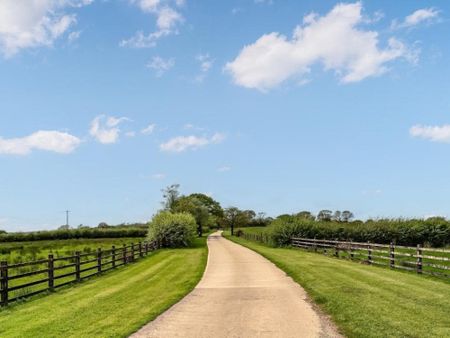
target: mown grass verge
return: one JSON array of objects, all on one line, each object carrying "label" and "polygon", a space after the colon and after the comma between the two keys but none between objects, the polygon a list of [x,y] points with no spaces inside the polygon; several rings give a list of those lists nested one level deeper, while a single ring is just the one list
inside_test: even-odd
[{"label": "mown grass verge", "polygon": [[306,290],[314,302],[329,314],[345,335],[349,337],[418,337],[450,337],[450,283],[433,278],[380,268],[332,258],[292,248],[274,248],[235,237],[231,237],[226,234],[228,238],[261,254],[287,273]]},{"label": "mown grass verge", "polygon": [[201,278],[206,264],[207,256],[206,239],[197,240],[195,248],[160,250],[133,264],[76,286],[67,288],[50,295],[6,308],[0,311],[0,338],[13,337],[126,337],[156,317],[192,290]]}]

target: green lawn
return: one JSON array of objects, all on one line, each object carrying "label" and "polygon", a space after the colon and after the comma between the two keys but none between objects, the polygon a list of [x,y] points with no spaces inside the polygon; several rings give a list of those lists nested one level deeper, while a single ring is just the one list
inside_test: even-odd
[{"label": "green lawn", "polygon": [[31,300],[23,304],[18,304],[0,311],[0,337],[78,337],[125,337],[153,319],[192,290],[201,278],[206,264],[207,256],[206,240],[198,240],[196,247],[185,249],[161,250],[133,264],[75,286],[64,289],[51,295]]},{"label": "green lawn", "polygon": [[288,274],[306,290],[312,298],[325,312],[329,314],[345,335],[349,337],[421,337],[450,337],[450,282],[424,276],[381,268],[333,258],[296,249],[284,248],[273,248],[239,238],[233,237],[233,241],[246,246],[258,252],[273,262]]}]

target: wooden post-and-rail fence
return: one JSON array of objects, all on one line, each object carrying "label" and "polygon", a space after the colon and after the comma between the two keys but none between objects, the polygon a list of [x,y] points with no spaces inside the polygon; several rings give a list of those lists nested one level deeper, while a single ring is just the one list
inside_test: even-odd
[{"label": "wooden post-and-rail fence", "polygon": [[137,259],[145,257],[150,252],[154,249],[154,244],[146,242],[139,242],[137,246],[133,243],[129,245],[124,244],[122,248],[117,248],[114,246],[108,250],[97,249],[95,252],[82,254],[78,251],[71,256],[61,257],[55,258],[53,254],[49,254],[47,259],[13,264],[10,264],[6,261],[0,261],[0,306],[6,306],[10,303],[26,297],[30,297],[40,293],[49,292],[72,283],[80,282],[85,279],[133,262]]},{"label": "wooden post-and-rail fence", "polygon": [[[353,261],[359,261],[366,264],[373,265],[387,266],[393,269],[401,269],[415,272],[418,274],[427,274],[446,278],[450,278],[450,249],[434,248],[425,248],[420,245],[415,247],[401,246],[391,243],[388,245],[368,242],[364,243],[349,241],[330,240],[311,238],[293,237],[290,244],[294,247],[310,250],[314,252],[341,258],[347,258]],[[271,245],[275,244],[268,234],[263,232],[259,233],[246,232],[239,229],[236,235],[245,239]]]},{"label": "wooden post-and-rail fence", "polygon": [[320,251],[325,254],[328,252],[333,252],[333,256],[338,257],[361,261],[367,264],[374,265],[386,266],[392,269],[399,269],[413,271],[419,274],[427,274],[442,277],[450,277],[450,250],[438,248],[425,248],[420,245],[415,247],[401,246],[390,243],[389,245],[373,243],[369,242],[365,243],[349,241],[330,240],[293,237],[290,244],[295,247],[311,250],[316,252]]}]

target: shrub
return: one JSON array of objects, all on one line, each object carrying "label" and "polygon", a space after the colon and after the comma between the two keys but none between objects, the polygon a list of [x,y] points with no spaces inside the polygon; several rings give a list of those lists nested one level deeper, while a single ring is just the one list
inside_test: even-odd
[{"label": "shrub", "polygon": [[195,219],[190,213],[173,213],[165,211],[155,215],[149,225],[148,237],[149,241],[154,243],[155,246],[159,248],[164,247],[174,248],[179,247],[185,247],[191,245],[195,237],[197,226]]}]

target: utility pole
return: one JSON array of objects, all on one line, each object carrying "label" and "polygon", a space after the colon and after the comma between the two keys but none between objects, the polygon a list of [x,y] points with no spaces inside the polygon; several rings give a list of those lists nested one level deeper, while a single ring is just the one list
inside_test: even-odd
[{"label": "utility pole", "polygon": [[69,227],[69,215],[70,211],[68,210],[65,211],[66,215],[66,226]]}]

